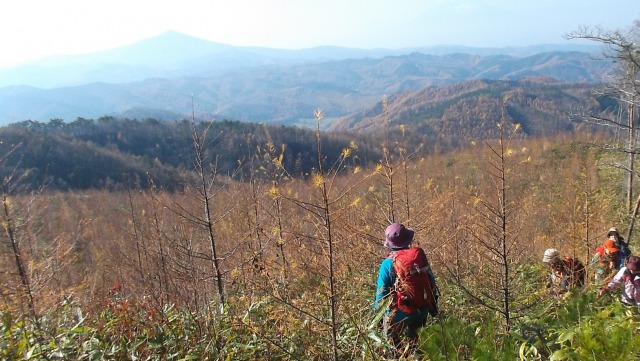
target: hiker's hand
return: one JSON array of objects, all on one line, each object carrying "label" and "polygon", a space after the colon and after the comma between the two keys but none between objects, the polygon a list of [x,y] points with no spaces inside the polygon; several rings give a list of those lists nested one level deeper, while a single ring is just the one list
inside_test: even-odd
[{"label": "hiker's hand", "polygon": [[632,282],[632,280],[631,276],[630,276],[626,274],[623,276],[623,280],[626,284],[626,282]]},{"label": "hiker's hand", "polygon": [[607,292],[609,291],[605,288],[602,289],[598,291],[598,295],[599,297],[603,295]]}]

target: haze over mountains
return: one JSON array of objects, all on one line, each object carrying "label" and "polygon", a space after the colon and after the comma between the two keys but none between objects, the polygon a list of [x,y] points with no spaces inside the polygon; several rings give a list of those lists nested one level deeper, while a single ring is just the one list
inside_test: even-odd
[{"label": "haze over mountains", "polygon": [[323,109],[329,122],[350,116],[372,106],[384,96],[405,92],[418,91],[430,86],[443,86],[474,79],[497,80],[516,80],[529,77],[550,77],[562,82],[599,83],[611,65],[606,62],[592,60],[597,47],[580,45],[569,47],[549,46],[494,49],[465,48],[447,46],[397,50],[385,49],[370,50],[327,47],[298,50],[288,50],[232,46],[210,42],[173,32],[168,32],[156,37],[124,47],[93,54],[51,57],[23,66],[0,70],[0,125],[27,120],[47,121],[53,119],[97,118],[103,116],[173,120],[190,118],[193,108],[199,119],[215,119],[226,118],[247,121],[286,124],[305,124],[317,107]]}]

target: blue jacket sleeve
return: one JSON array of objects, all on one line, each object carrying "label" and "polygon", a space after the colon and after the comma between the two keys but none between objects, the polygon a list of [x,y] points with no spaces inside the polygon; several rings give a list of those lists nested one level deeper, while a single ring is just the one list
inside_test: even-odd
[{"label": "blue jacket sleeve", "polygon": [[393,278],[392,269],[392,258],[387,258],[381,263],[380,267],[377,281],[376,294],[374,306],[374,310],[378,308],[381,301],[390,294],[394,282]]}]

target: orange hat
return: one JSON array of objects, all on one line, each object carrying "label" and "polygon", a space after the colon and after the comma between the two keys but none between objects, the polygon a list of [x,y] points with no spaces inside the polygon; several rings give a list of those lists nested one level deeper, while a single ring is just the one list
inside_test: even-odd
[{"label": "orange hat", "polygon": [[614,241],[612,240],[606,240],[604,244],[604,246],[610,253],[614,253],[619,251],[618,247],[616,246]]}]

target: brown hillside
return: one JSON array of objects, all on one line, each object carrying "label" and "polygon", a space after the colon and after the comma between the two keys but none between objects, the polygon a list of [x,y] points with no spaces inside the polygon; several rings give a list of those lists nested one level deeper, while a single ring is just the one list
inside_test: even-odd
[{"label": "brown hillside", "polygon": [[587,108],[600,108],[599,103],[592,93],[596,86],[579,83],[562,83],[546,78],[531,78],[518,81],[500,81],[476,80],[459,83],[444,87],[430,87],[417,91],[404,92],[388,97],[386,113],[383,108],[382,101],[363,111],[335,122],[330,126],[330,130],[344,130],[348,129],[369,132],[374,132],[384,129],[387,120],[406,125],[408,129],[418,129],[423,133],[428,133],[441,137],[449,137],[469,139],[494,138],[496,129],[493,120],[500,119],[502,105],[506,98],[506,110],[510,120],[521,125],[526,135],[541,136],[561,133],[573,130],[573,125],[568,122],[568,113],[573,110]]}]

